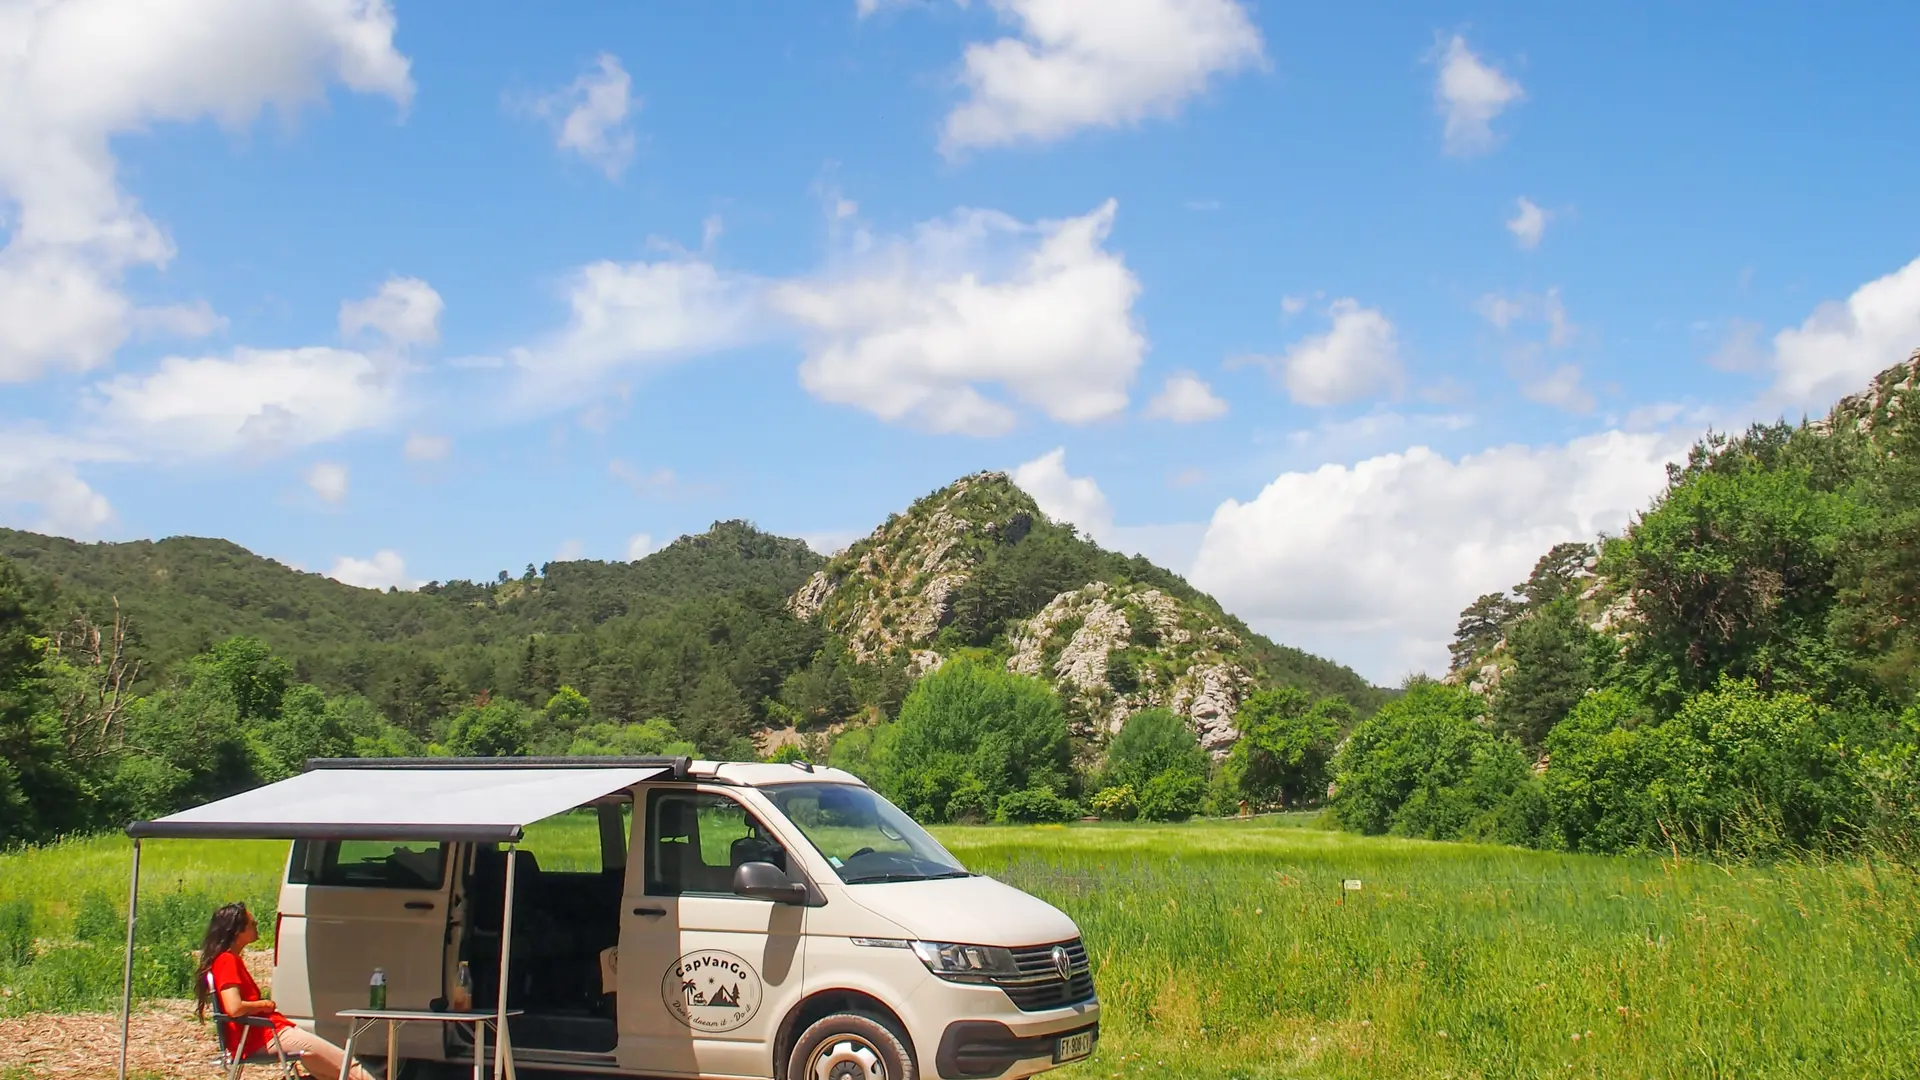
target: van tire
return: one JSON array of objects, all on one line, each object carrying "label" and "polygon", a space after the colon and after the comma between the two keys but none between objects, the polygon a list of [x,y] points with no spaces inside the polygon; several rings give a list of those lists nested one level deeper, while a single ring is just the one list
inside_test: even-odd
[{"label": "van tire", "polygon": [[858,1013],[842,1012],[829,1015],[810,1025],[797,1039],[784,1075],[789,1080],[915,1080],[916,1074],[912,1058],[901,1036],[886,1024],[870,1016]]}]

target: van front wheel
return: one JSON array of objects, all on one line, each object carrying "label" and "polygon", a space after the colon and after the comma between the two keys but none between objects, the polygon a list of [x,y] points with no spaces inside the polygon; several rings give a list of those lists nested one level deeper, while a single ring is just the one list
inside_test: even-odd
[{"label": "van front wheel", "polygon": [[901,1038],[888,1027],[872,1017],[855,1013],[836,1013],[823,1018],[807,1028],[797,1041],[788,1063],[786,1080],[914,1080],[915,1074],[910,1056]]}]

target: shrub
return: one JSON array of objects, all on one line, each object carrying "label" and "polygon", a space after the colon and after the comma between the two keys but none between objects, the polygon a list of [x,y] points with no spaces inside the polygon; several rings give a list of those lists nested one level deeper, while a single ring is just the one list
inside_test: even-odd
[{"label": "shrub", "polygon": [[996,819],[1004,822],[1023,823],[1065,822],[1074,820],[1080,816],[1080,808],[1076,803],[1046,788],[1031,788],[1003,795],[998,801]]},{"label": "shrub", "polygon": [[922,679],[907,696],[893,730],[884,790],[916,817],[941,822],[976,813],[989,816],[1004,796],[1025,790],[1065,790],[1071,775],[1066,718],[1057,698],[1045,682],[958,657]]},{"label": "shrub", "polygon": [[1477,827],[1476,820],[1496,812],[1500,803],[1529,781],[1527,763],[1518,745],[1483,728],[1477,721],[1484,705],[1479,697],[1464,689],[1428,681],[1416,683],[1356,728],[1337,762],[1338,793],[1332,805],[1343,826],[1367,833],[1392,833],[1440,839],[1455,837]]},{"label": "shrub", "polygon": [[1140,793],[1154,777],[1170,771],[1197,777],[1204,783],[1210,760],[1184,719],[1166,709],[1156,707],[1129,716],[1109,745],[1105,775],[1108,785],[1128,786]]},{"label": "shrub", "polygon": [[1207,783],[1204,777],[1178,771],[1167,771],[1149,780],[1139,794],[1139,818],[1148,821],[1184,821],[1200,811],[1207,791]]},{"label": "shrub", "polygon": [[99,890],[90,890],[80,898],[73,920],[73,936],[78,941],[107,943],[124,940],[125,922],[109,894]]},{"label": "shrub", "polygon": [[1132,820],[1138,812],[1138,804],[1134,790],[1131,785],[1124,784],[1103,789],[1094,795],[1091,801],[1092,811],[1104,820]]},{"label": "shrub", "polygon": [[0,900],[0,964],[17,967],[33,962],[35,953],[32,903],[25,899]]},{"label": "shrub", "polygon": [[1326,787],[1329,768],[1341,730],[1354,716],[1344,699],[1334,696],[1315,701],[1300,689],[1287,687],[1258,691],[1248,698],[1234,717],[1242,733],[1229,755],[1223,770],[1237,796],[1257,806],[1273,804],[1294,807],[1317,801]]},{"label": "shrub", "polygon": [[485,705],[469,705],[456,715],[449,726],[446,743],[449,753],[459,757],[504,757],[525,755],[532,730],[525,707],[506,699],[497,699]]}]

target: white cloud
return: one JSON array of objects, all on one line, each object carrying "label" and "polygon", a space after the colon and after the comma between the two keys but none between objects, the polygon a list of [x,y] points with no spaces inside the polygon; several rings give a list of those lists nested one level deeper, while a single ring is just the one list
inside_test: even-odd
[{"label": "white cloud", "polygon": [[1481,297],[1477,304],[1477,309],[1487,321],[1500,330],[1505,331],[1526,314],[1528,307],[1522,299],[1510,298],[1502,294],[1490,293]]},{"label": "white cloud", "polygon": [[308,486],[324,501],[334,504],[341,503],[347,497],[349,486],[349,473],[347,467],[339,463],[323,461],[316,463],[305,472],[304,479]]},{"label": "white cloud", "polygon": [[1684,454],[1690,439],[1684,436],[1610,431],[1561,445],[1497,447],[1451,460],[1423,446],[1358,462],[1280,475],[1249,502],[1225,501],[1213,514],[1191,575],[1195,584],[1275,639],[1344,659],[1376,681],[1391,681],[1411,670],[1441,671],[1458,610],[1477,596],[1521,582],[1541,553],[1554,543],[1621,531],[1665,482],[1664,464]]},{"label": "white cloud", "polygon": [[1516,215],[1505,223],[1522,249],[1531,250],[1537,247],[1543,237],[1550,213],[1523,196],[1517,200]]},{"label": "white cloud", "polygon": [[77,463],[121,460],[126,455],[108,446],[36,432],[0,431],[0,521],[37,532],[90,539],[116,519],[110,501],[80,478],[74,468]]},{"label": "white cloud", "polygon": [[451,441],[448,437],[415,432],[409,435],[403,446],[403,455],[407,460],[417,462],[429,462],[445,460],[451,453]]},{"label": "white cloud", "polygon": [[629,561],[637,561],[657,550],[649,533],[637,533],[629,538],[626,548],[626,556]]},{"label": "white cloud", "polygon": [[204,337],[225,329],[229,319],[216,313],[206,301],[202,300],[192,304],[160,306],[136,309],[132,314],[132,330],[143,338],[165,338],[188,339]]},{"label": "white cloud", "polygon": [[1475,306],[1478,312],[1492,325],[1504,333],[1522,322],[1538,322],[1545,326],[1544,344],[1550,348],[1562,348],[1573,343],[1579,332],[1579,327],[1571,322],[1558,288],[1552,287],[1542,294],[1520,293],[1511,295],[1491,293],[1482,296]]},{"label": "white cloud", "polygon": [[1288,348],[1284,356],[1247,356],[1240,361],[1266,365],[1280,375],[1292,401],[1309,406],[1333,406],[1399,390],[1403,377],[1396,328],[1380,310],[1362,306],[1352,298],[1335,299],[1328,309],[1332,324],[1328,333],[1306,337]]},{"label": "white cloud", "polygon": [[113,138],[146,131],[157,124],[211,117],[230,129],[242,129],[270,105],[287,114],[323,95],[327,82],[337,80],[354,90],[388,95],[404,107],[413,93],[407,59],[393,49],[394,15],[384,0],[175,0],[76,0],[65,4],[11,3],[0,14],[0,31],[9,59],[0,69],[0,196],[14,204],[14,226],[0,255],[0,381],[32,380],[49,367],[83,371],[104,363],[135,328],[194,329],[175,314],[142,315],[120,290],[129,268],[165,266],[175,252],[171,239],[117,183]]},{"label": "white cloud", "polygon": [[963,79],[970,96],[947,117],[942,137],[943,150],[1057,139],[1085,127],[1113,127],[1176,113],[1186,100],[1204,91],[1213,77],[1264,63],[1263,39],[1243,7],[1234,0],[1102,0],[1098,3],[1076,3],[1059,0],[990,0],[1001,17],[1018,25],[1019,35],[971,45],[965,50]]},{"label": "white cloud", "polygon": [[575,153],[601,169],[610,178],[617,178],[632,160],[636,140],[628,122],[630,112],[637,106],[631,94],[631,79],[617,56],[604,52],[596,59],[596,69],[581,75],[573,83],[538,103],[537,110],[554,123],[558,147]]},{"label": "white cloud", "polygon": [[911,238],[869,244],[846,268],[776,285],[768,297],[773,306],[808,332],[801,385],[822,400],[860,407],[888,421],[909,423],[932,431],[987,435],[1004,433],[1016,422],[1012,406],[982,394],[982,386],[995,383],[1014,399],[1065,423],[1085,423],[1117,414],[1126,408],[1127,391],[1147,347],[1131,311],[1141,286],[1120,256],[1104,248],[1117,208],[1111,200],[1085,216],[1029,226],[990,211],[962,211],[945,220],[922,224]]},{"label": "white cloud", "polygon": [[532,390],[538,394],[574,388],[620,366],[659,364],[744,344],[764,331],[759,302],[760,282],[721,271],[701,258],[679,256],[663,260],[622,263],[600,260],[574,272],[567,287],[571,317],[567,328],[545,343],[511,351],[513,362],[536,377]]},{"label": "white cloud", "polygon": [[1490,151],[1498,141],[1490,124],[1506,107],[1524,99],[1524,91],[1518,83],[1482,61],[1470,49],[1464,37],[1456,34],[1435,54],[1440,68],[1435,87],[1436,102],[1444,120],[1444,146],[1447,153],[1464,156]]},{"label": "white cloud", "polygon": [[678,488],[679,480],[674,470],[667,467],[659,467],[646,472],[621,458],[609,461],[609,473],[641,497],[670,494]]},{"label": "white cloud", "polygon": [[1228,411],[1227,403],[1214,394],[1206,382],[1190,372],[1175,372],[1168,378],[1161,392],[1150,401],[1145,411],[1147,418],[1166,419],[1182,423],[1199,422],[1218,418]]},{"label": "white cloud", "polygon": [[[1521,393],[1526,399],[1574,413],[1588,413],[1596,406],[1594,396],[1582,384],[1583,369],[1571,362],[1544,366],[1547,353],[1572,345],[1580,330],[1572,323],[1556,286],[1541,294],[1521,293],[1510,296],[1497,293],[1482,295],[1476,306],[1481,315],[1512,342],[1508,349],[1509,369],[1521,385]],[[1535,337],[1523,331],[1531,323],[1542,331]]]},{"label": "white cloud", "polygon": [[869,533],[864,530],[838,529],[829,529],[796,534],[816,553],[825,556],[835,555]]},{"label": "white cloud", "polygon": [[1300,295],[1288,295],[1282,297],[1281,308],[1284,316],[1290,317],[1298,314],[1308,306],[1308,298]]},{"label": "white cloud", "polygon": [[382,591],[393,588],[409,591],[418,587],[422,583],[408,577],[402,556],[390,549],[382,549],[366,560],[344,555],[338,559],[326,576],[351,586]]},{"label": "white cloud", "polygon": [[1825,411],[1839,396],[1863,390],[1875,374],[1907,358],[1920,342],[1920,257],[1900,269],[1860,286],[1846,300],[1823,303],[1798,327],[1781,331],[1773,339],[1774,382],[1762,408]]},{"label": "white cloud", "polygon": [[581,559],[584,553],[584,546],[581,541],[574,539],[569,539],[562,542],[556,553],[554,561],[561,562],[577,561]]},{"label": "white cloud", "polygon": [[1067,471],[1064,448],[1058,448],[1014,468],[1010,474],[1015,484],[1032,496],[1041,510],[1056,521],[1074,524],[1084,535],[1113,550],[1145,556],[1157,564],[1181,573],[1191,564],[1205,527],[1199,523],[1173,523],[1153,525],[1118,525],[1106,495],[1091,477],[1072,477]]},{"label": "white cloud", "polygon": [[385,424],[396,409],[397,387],[392,377],[362,353],[322,347],[273,350],[235,349],[230,357],[166,357],[151,374],[119,376],[91,387],[85,406],[104,437],[184,457],[294,449]]},{"label": "white cloud", "polygon": [[1522,394],[1530,400],[1574,413],[1589,413],[1595,405],[1595,398],[1581,385],[1582,371],[1576,364],[1562,364],[1542,376],[1523,381]]},{"label": "white cloud", "polygon": [[442,297],[426,282],[418,278],[394,277],[384,283],[376,294],[361,300],[342,302],[339,314],[339,330],[343,339],[352,340],[370,332],[400,350],[413,345],[431,345],[439,340],[439,318],[445,309]]},{"label": "white cloud", "polygon": [[1708,365],[1718,370],[1732,372],[1746,372],[1760,369],[1767,364],[1767,352],[1759,343],[1763,328],[1759,322],[1737,319],[1727,321],[1721,344],[1705,360]]},{"label": "white cloud", "polygon": [[1012,481],[1033,498],[1043,512],[1056,521],[1073,524],[1088,536],[1097,537],[1110,534],[1114,524],[1112,508],[1096,481],[1089,477],[1071,477],[1066,470],[1064,447],[1059,447],[1012,469]]}]

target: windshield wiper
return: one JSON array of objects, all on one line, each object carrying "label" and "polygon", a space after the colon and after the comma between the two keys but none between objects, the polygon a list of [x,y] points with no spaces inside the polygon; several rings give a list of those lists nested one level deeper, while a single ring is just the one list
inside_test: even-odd
[{"label": "windshield wiper", "polygon": [[935,880],[975,876],[969,872],[963,871],[951,871],[935,874],[920,874],[898,873],[864,875],[857,877],[843,879],[843,883],[850,884],[873,883],[890,883]]}]

